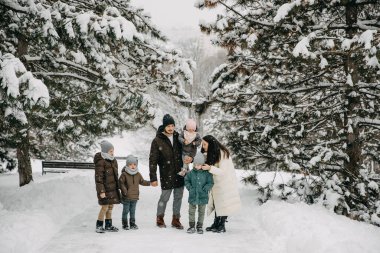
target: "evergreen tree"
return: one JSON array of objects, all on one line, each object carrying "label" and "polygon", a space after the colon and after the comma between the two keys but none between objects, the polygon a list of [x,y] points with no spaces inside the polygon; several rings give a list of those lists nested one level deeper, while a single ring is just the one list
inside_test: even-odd
[{"label": "evergreen tree", "polygon": [[148,86],[171,94],[179,101],[187,100],[188,96],[182,87],[187,82],[192,82],[191,61],[181,56],[178,51],[166,48],[166,38],[156,29],[142,9],[137,9],[124,0],[87,1],[67,0],[56,1],[44,0],[0,0],[0,120],[0,159],[13,160],[9,150],[16,148],[20,178],[20,186],[32,181],[30,161],[30,156],[54,158],[75,158],[74,153],[83,158],[84,152],[102,136],[141,126],[153,117],[150,98],[145,94]]},{"label": "evergreen tree", "polygon": [[[380,224],[379,183],[371,179],[371,171],[367,164],[374,161],[379,163],[380,119],[379,111],[380,63],[380,3],[376,0],[359,1],[355,0],[298,0],[292,1],[274,0],[270,1],[248,0],[201,0],[196,3],[199,8],[225,7],[225,13],[218,16],[216,22],[200,25],[203,31],[217,34],[216,44],[229,50],[228,62],[220,66],[212,77],[212,86],[213,99],[221,104],[223,112],[216,127],[229,133],[226,138],[235,155],[239,167],[256,170],[285,170],[297,174],[290,181],[280,185],[281,197],[285,199],[295,195],[310,203],[320,200],[328,207],[353,218]],[[260,189],[264,193],[263,202],[272,195],[275,186],[270,185]],[[256,182],[255,174],[245,180]]]}]

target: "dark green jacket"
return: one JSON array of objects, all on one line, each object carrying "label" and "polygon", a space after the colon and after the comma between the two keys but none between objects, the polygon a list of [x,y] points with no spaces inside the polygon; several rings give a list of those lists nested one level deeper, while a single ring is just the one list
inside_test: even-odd
[{"label": "dark green jacket", "polygon": [[207,171],[203,170],[198,170],[194,168],[195,169],[192,170],[186,175],[185,180],[185,185],[189,193],[188,203],[195,205],[204,205],[208,203],[208,194],[212,187],[214,183],[212,174]]}]

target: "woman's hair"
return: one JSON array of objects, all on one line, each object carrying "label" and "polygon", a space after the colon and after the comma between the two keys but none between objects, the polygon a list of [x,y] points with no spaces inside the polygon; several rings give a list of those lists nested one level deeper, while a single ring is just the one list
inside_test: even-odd
[{"label": "woman's hair", "polygon": [[[214,137],[211,135],[207,135],[203,137],[203,140],[207,142],[208,144],[207,156],[206,160],[206,164],[210,165],[214,165],[219,162],[220,162],[221,158],[221,150],[228,159],[230,155],[230,154],[229,150],[223,145]],[[204,153],[205,151],[202,146],[201,152]]]}]

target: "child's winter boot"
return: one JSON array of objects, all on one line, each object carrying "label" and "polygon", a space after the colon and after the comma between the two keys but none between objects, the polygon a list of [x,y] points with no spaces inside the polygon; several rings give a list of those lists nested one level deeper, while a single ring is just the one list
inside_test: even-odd
[{"label": "child's winter boot", "polygon": [[118,232],[118,228],[116,228],[116,227],[112,225],[112,219],[105,219],[105,230],[108,232]]},{"label": "child's winter boot", "polygon": [[122,228],[125,230],[129,230],[128,221],[129,220],[122,220]]},{"label": "child's winter boot", "polygon": [[103,227],[103,221],[97,220],[96,225],[96,232],[99,233],[105,233],[105,229]]},{"label": "child's winter boot", "polygon": [[195,233],[195,222],[189,222],[189,226],[191,226],[187,229],[187,233],[191,234]]},{"label": "child's winter boot", "polygon": [[137,224],[135,223],[135,219],[131,218],[130,219],[130,228],[133,230],[137,230],[138,228]]},{"label": "child's winter boot", "polygon": [[202,223],[198,222],[196,227],[197,229],[197,233],[199,234],[203,234],[203,231],[204,233],[202,226],[204,225]]}]

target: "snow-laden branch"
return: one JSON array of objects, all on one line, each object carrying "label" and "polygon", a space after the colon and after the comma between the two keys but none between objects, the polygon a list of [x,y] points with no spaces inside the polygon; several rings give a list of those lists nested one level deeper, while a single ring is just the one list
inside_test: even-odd
[{"label": "snow-laden branch", "polygon": [[380,120],[376,119],[362,118],[360,118],[357,120],[359,124],[371,125],[376,126],[380,126]]},{"label": "snow-laden branch", "polygon": [[[55,58],[54,60],[59,63],[61,63],[67,66],[70,66],[78,69],[93,75],[98,77],[102,76],[99,73],[92,70],[81,65],[65,59],[63,58]],[[42,57],[32,57],[28,55],[25,55],[25,60],[29,62],[37,61],[41,61],[43,60]]]},{"label": "snow-laden branch", "polygon": [[25,14],[30,12],[30,8],[26,7],[24,7],[18,4],[17,1],[13,0],[0,0],[0,5],[1,5],[16,12],[18,12],[25,13]]},{"label": "snow-laden branch", "polygon": [[318,89],[332,88],[343,87],[343,85],[340,85],[332,83],[320,83],[322,84],[314,85],[309,87],[305,87],[293,89],[286,90],[284,89],[277,89],[269,90],[255,89],[254,92],[234,92],[236,93],[226,95],[225,97],[240,96],[251,96],[259,94],[293,94],[298,93],[305,92]]},{"label": "snow-laden branch", "polygon": [[33,72],[33,74],[40,76],[56,76],[67,77],[71,77],[80,80],[92,83],[98,83],[94,81],[85,77],[72,73],[66,72],[56,73],[58,72]]},{"label": "snow-laden branch", "polygon": [[218,1],[218,3],[219,3],[225,7],[227,9],[231,11],[240,17],[247,21],[251,23],[260,25],[269,27],[273,27],[276,25],[273,23],[260,21],[258,20],[254,20],[250,18],[248,18],[239,12],[235,9],[233,7],[229,6],[222,1]]}]

